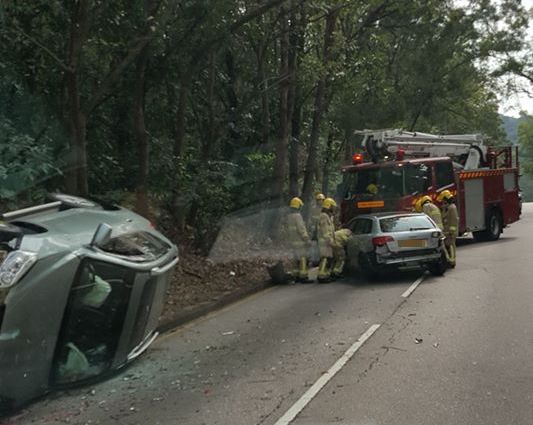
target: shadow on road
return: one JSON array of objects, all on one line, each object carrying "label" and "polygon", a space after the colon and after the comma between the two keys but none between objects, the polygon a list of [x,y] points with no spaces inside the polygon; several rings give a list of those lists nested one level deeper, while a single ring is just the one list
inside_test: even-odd
[{"label": "shadow on road", "polygon": [[519,238],[512,236],[504,236],[502,237],[496,241],[477,241],[472,237],[458,238],[456,244],[457,242],[457,246],[481,245],[497,243],[497,244],[513,242]]},{"label": "shadow on road", "polygon": [[422,270],[408,270],[392,273],[387,273],[373,279],[369,279],[357,274],[352,274],[336,281],[336,284],[340,284],[355,287],[367,287],[365,288],[376,286],[383,287],[387,285],[391,286],[413,282],[421,276],[425,272]]}]

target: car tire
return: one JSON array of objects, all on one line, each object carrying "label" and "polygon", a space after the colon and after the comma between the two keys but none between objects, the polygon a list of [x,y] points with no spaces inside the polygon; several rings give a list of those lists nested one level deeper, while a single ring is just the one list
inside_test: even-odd
[{"label": "car tire", "polygon": [[487,228],[481,231],[473,232],[473,236],[476,241],[494,241],[500,238],[503,228],[503,220],[500,211],[496,208],[492,208],[488,213],[486,219],[486,224]]},{"label": "car tire", "polygon": [[365,254],[361,253],[359,257],[359,265],[361,273],[364,277],[370,280],[375,280],[379,278],[381,274],[377,268],[375,261],[371,258],[370,254]]},{"label": "car tire", "polygon": [[428,271],[434,276],[443,276],[445,273],[448,267],[448,262],[444,253],[442,253],[440,260],[436,261],[437,262],[429,263],[427,266]]}]

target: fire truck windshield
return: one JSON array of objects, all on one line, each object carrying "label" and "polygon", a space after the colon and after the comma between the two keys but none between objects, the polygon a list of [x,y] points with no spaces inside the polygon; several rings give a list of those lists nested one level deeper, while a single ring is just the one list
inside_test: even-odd
[{"label": "fire truck windshield", "polygon": [[339,194],[345,199],[352,199],[361,195],[376,196],[386,198],[393,198],[420,193],[426,190],[430,183],[431,168],[423,164],[414,165],[412,164],[398,164],[394,165],[382,164],[376,164],[376,167],[351,170],[345,173],[343,181],[339,190]]}]

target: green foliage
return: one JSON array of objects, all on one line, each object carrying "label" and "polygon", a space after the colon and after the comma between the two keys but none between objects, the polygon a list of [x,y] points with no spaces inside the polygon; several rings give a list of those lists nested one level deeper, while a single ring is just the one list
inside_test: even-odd
[{"label": "green foliage", "polygon": [[232,176],[231,187],[232,198],[235,209],[239,209],[265,201],[268,197],[269,189],[271,185],[275,158],[274,154],[270,153],[253,152],[243,156],[243,158],[239,163]]},{"label": "green foliage", "polygon": [[[319,173],[327,174],[330,189],[336,183],[336,171],[356,142],[354,130],[368,128],[398,128],[447,133],[483,132],[496,142],[503,139],[494,78],[506,72],[529,73],[531,60],[523,43],[527,14],[517,1],[452,2],[438,0],[386,1],[380,0],[343,2],[288,0],[245,21],[246,15],[269,2],[255,0],[189,1],[153,0],[154,16],[145,16],[144,2],[89,0],[89,22],[80,45],[78,79],[81,109],[87,113],[87,143],[89,184],[91,193],[119,198],[121,192],[133,193],[137,188],[141,166],[133,113],[139,53],[131,50],[143,38],[149,38],[143,95],[144,118],[149,140],[149,185],[150,198],[161,199],[180,225],[192,225],[200,241],[212,240],[220,218],[226,213],[268,200],[276,165],[275,143],[280,136],[280,89],[288,83],[300,119],[293,138],[298,142],[298,184],[302,182],[315,105],[314,96],[319,76],[327,75],[324,117],[319,129]],[[54,189],[60,185],[57,169],[67,169],[73,164],[65,154],[68,144],[70,106],[65,100],[70,23],[75,15],[77,2],[37,0],[30,2],[5,1],[0,6],[0,115],[3,183],[0,189],[0,197],[11,197],[24,188]],[[282,6],[289,10],[289,48],[295,64],[293,75],[281,75]],[[323,57],[325,14],[341,5],[330,60],[325,67]],[[105,81],[131,53],[135,59],[124,67],[91,112],[84,110]],[[499,73],[490,73],[489,61],[503,60]],[[335,140],[328,150],[327,139]],[[524,156],[529,148],[523,141]]]},{"label": "green foliage", "polygon": [[[49,116],[39,101],[30,95],[24,85],[15,79],[12,73],[4,73],[0,78],[0,91],[3,95],[0,99],[0,201],[12,203],[18,200],[25,204],[43,199],[47,189],[53,189],[54,178],[61,174],[54,154],[61,152],[60,139],[57,127],[48,121]],[[55,136],[56,140],[51,139]]]},{"label": "green foliage", "polygon": [[523,115],[520,123],[518,127],[518,139],[520,147],[521,158],[523,171],[531,178],[533,178],[533,116],[529,115]]},{"label": "green foliage", "polygon": [[40,183],[49,178],[51,174],[59,173],[54,163],[50,148],[38,142],[27,134],[19,134],[8,120],[0,120],[0,199],[7,200],[12,200],[21,194],[28,193],[27,200],[43,199],[43,189]]}]

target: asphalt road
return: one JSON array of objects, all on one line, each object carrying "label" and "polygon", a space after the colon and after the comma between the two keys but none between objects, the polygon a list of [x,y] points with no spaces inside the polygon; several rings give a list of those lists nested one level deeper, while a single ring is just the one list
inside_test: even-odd
[{"label": "asphalt road", "polygon": [[157,340],[146,355],[117,377],[100,384],[49,396],[1,423],[166,425],[175,424],[348,424],[353,425],[392,424],[397,425],[438,424],[533,424],[533,256],[530,248],[533,244],[533,204],[525,204],[522,221],[512,225],[497,242],[476,243],[464,238],[458,251],[458,266],[441,278],[426,276],[416,288],[412,284],[420,281],[418,272],[371,283],[353,278],[327,285],[312,284],[274,287],[194,322]]}]

